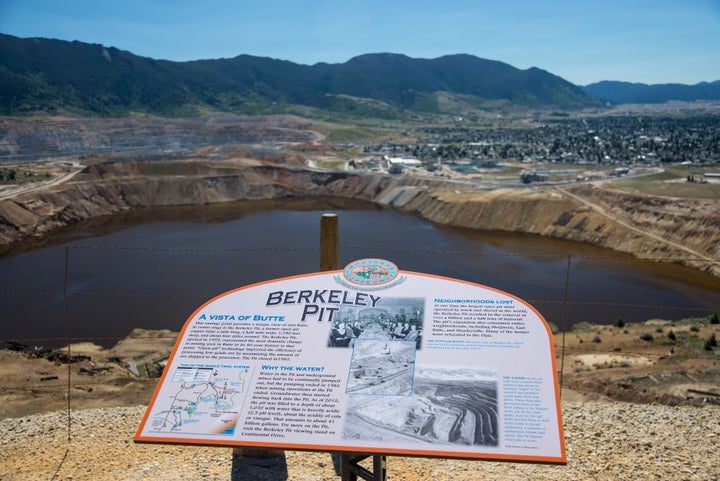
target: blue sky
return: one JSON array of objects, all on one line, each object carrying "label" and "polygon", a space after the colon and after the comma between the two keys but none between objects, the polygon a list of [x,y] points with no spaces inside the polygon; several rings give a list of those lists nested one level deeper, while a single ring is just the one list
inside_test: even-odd
[{"label": "blue sky", "polygon": [[433,58],[447,54],[466,53],[511,64],[522,69],[537,66],[581,86],[604,79],[649,83],[692,83],[720,80],[720,0],[498,0],[490,2],[479,0],[322,0],[318,1],[288,0],[249,1],[233,0],[0,0],[0,32],[21,37],[40,37],[75,40],[120,48],[141,56],[179,61],[231,57],[241,54],[265,56],[306,64],[344,62],[359,54],[381,52],[400,53],[419,58]]}]

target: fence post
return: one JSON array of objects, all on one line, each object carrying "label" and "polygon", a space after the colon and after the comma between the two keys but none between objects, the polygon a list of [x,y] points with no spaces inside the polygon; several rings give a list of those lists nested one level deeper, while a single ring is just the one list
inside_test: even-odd
[{"label": "fence post", "polygon": [[335,214],[323,214],[321,218],[320,231],[320,271],[338,270],[339,266],[339,251],[338,244],[339,240],[338,227],[338,216]]}]

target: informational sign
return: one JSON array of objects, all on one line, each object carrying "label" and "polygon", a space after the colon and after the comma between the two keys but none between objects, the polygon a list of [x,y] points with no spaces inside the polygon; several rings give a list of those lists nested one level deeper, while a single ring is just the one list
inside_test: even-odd
[{"label": "informational sign", "polygon": [[489,287],[450,278],[399,270],[393,263],[380,259],[362,259],[349,264],[345,269],[273,280],[229,291],[200,306],[186,322],[134,440],[141,442],[180,443],[283,449],[514,460],[562,463],[566,462],[552,335],[546,322],[536,310],[521,299]]}]

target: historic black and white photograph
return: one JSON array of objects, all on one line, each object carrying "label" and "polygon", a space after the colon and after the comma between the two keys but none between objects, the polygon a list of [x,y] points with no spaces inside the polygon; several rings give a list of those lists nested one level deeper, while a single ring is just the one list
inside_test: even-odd
[{"label": "historic black and white photograph", "polygon": [[489,369],[450,367],[423,367],[417,366],[415,370],[413,395],[408,397],[349,396],[343,435],[345,439],[386,442],[442,443],[468,445],[497,446],[499,437],[498,426],[498,390],[497,371]]},{"label": "historic black and white photograph", "polygon": [[342,307],[336,315],[328,337],[328,347],[353,347],[356,339],[400,341],[413,341],[416,349],[420,349],[422,340],[424,309],[424,298],[384,298],[380,299],[375,307]]}]

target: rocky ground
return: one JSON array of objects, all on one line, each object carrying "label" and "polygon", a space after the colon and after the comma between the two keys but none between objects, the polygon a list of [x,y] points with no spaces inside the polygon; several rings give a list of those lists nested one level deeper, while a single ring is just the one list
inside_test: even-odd
[{"label": "rocky ground", "polygon": [[[144,411],[144,406],[72,411],[71,427],[68,440],[68,417],[64,411],[0,420],[0,479],[17,481],[42,479],[103,481],[160,479],[165,480],[339,480],[336,461],[329,453],[286,452],[281,456],[263,459],[238,456],[229,448],[135,444],[132,438]],[[720,450],[720,407],[671,406],[618,403],[563,402],[562,404],[568,465],[545,465],[525,463],[503,463],[486,461],[393,457],[387,459],[388,480],[497,480],[520,479],[547,480],[719,480],[718,457]]]},{"label": "rocky ground", "polygon": [[[459,460],[388,457],[388,478],[397,480],[556,479],[717,480],[720,443],[719,351],[704,351],[702,341],[713,334],[720,337],[720,327],[706,319],[675,322],[656,320],[621,327],[581,325],[569,333],[556,335],[557,368],[563,367],[562,409],[568,462],[565,466]],[[135,444],[132,440],[156,381],[147,375],[158,369],[174,342],[175,332],[137,330],[110,350],[87,344],[73,345],[70,354],[87,356],[91,359],[69,364],[34,358],[20,352],[0,351],[0,370],[3,382],[0,399],[0,480],[64,479],[87,480],[306,479],[340,479],[329,453],[286,452],[283,456],[264,459],[236,456],[227,448]]]}]

